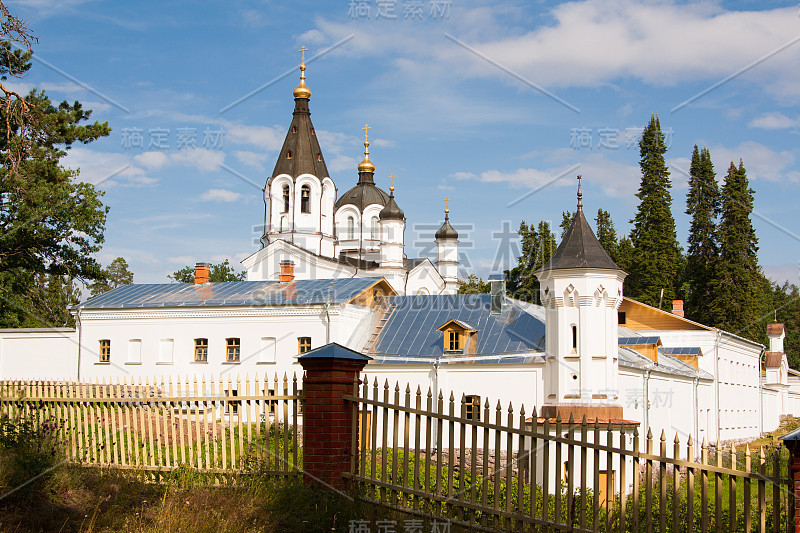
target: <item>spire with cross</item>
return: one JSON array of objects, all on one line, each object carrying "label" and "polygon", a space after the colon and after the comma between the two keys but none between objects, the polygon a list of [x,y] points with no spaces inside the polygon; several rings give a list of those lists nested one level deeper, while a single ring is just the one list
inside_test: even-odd
[{"label": "spire with cross", "polygon": [[577,178],[578,182],[577,203],[577,207],[578,211],[582,211],[583,206],[582,199],[583,193],[582,195],[582,190],[581,185],[582,175],[578,175]]}]

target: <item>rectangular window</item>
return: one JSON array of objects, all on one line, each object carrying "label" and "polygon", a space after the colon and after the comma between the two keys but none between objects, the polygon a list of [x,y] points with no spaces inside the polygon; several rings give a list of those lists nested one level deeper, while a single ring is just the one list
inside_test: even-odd
[{"label": "rectangular window", "polygon": [[308,353],[311,349],[311,337],[298,337],[298,353],[301,354]]},{"label": "rectangular window", "polygon": [[576,324],[571,326],[572,334],[572,346],[573,352],[577,350],[578,337],[577,339],[577,328]]},{"label": "rectangular window", "polygon": [[480,416],[481,400],[480,396],[474,395],[466,395],[465,398],[465,415],[467,420],[473,420],[478,421],[480,420]]},{"label": "rectangular window", "polygon": [[104,339],[99,341],[99,362],[110,362],[110,355],[111,343],[109,339]]},{"label": "rectangular window", "polygon": [[194,341],[194,361],[199,362],[207,362],[208,354],[208,338],[195,338]]},{"label": "rectangular window", "polygon": [[260,349],[258,362],[263,363],[272,363],[276,362],[276,338],[273,338],[261,338],[261,345]]},{"label": "rectangular window", "polygon": [[452,330],[448,332],[448,351],[457,351],[461,349],[460,344],[460,337],[458,332]]},{"label": "rectangular window", "polygon": [[132,364],[141,364],[141,349],[142,343],[141,339],[130,339],[129,342],[128,358],[127,363]]},{"label": "rectangular window", "polygon": [[626,323],[626,313],[624,312],[618,312],[618,324],[621,325],[625,325]]},{"label": "rectangular window", "polygon": [[227,338],[226,341],[226,361],[231,362],[240,362],[240,338]]},{"label": "rectangular window", "polygon": [[159,356],[158,363],[163,364],[173,364],[174,339],[161,339],[159,345]]}]

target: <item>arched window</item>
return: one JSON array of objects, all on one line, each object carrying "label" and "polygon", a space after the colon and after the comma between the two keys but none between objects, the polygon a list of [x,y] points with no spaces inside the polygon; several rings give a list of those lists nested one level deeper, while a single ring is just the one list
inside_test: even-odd
[{"label": "arched window", "polygon": [[379,224],[379,220],[378,217],[372,217],[371,222],[371,239],[376,240],[380,238]]},{"label": "arched window", "polygon": [[354,217],[350,216],[347,219],[347,232],[346,230],[347,239],[354,239],[355,224],[355,220]]},{"label": "arched window", "polygon": [[289,212],[290,198],[290,189],[289,185],[284,185],[283,190],[283,211],[281,212],[287,213]]},{"label": "arched window", "polygon": [[301,189],[301,213],[310,213],[310,187],[307,185],[303,185]]}]

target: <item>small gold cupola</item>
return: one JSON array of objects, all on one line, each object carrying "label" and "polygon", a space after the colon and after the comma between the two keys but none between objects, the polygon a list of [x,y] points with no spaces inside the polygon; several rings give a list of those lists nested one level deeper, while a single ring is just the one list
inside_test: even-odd
[{"label": "small gold cupola", "polygon": [[299,85],[294,89],[293,94],[294,98],[300,98],[309,99],[311,95],[310,89],[306,86],[305,81],[305,77],[304,73],[306,69],[306,66],[304,62],[304,54],[307,49],[304,45],[299,51],[302,53],[301,59],[300,70],[301,72]]},{"label": "small gold cupola", "polygon": [[368,131],[371,127],[365,124],[364,128],[365,132],[364,151],[364,158],[358,166],[358,172],[367,172],[374,173],[375,169],[375,165],[370,161],[369,156],[369,150]]}]

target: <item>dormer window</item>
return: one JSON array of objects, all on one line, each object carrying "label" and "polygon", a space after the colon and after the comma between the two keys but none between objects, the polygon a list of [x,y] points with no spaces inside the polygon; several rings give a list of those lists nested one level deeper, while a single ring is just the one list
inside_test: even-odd
[{"label": "dormer window", "polygon": [[294,125],[292,128],[292,133],[296,133],[297,131],[296,127]]},{"label": "dormer window", "polygon": [[477,330],[467,323],[456,319],[451,319],[437,329],[443,332],[443,350],[445,354],[474,354],[477,350]]},{"label": "dormer window", "polygon": [[291,151],[287,151],[286,154],[286,159],[292,159],[292,153]]}]

